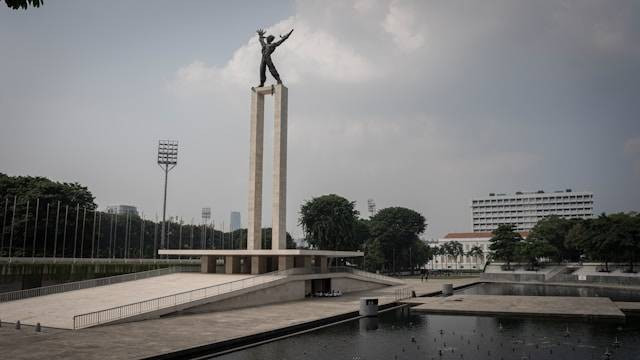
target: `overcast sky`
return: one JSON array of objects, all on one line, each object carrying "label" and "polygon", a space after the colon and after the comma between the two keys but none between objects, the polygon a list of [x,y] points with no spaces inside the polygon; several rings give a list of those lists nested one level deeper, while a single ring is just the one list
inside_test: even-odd
[{"label": "overcast sky", "polygon": [[[42,8],[16,11],[0,5],[0,171],[12,175],[40,175],[59,181],[77,181],[89,187],[101,209],[110,204],[132,204],[151,217],[162,214],[162,172],[155,162],[158,139],[180,140],[179,163],[169,177],[168,214],[198,221],[202,206],[211,206],[218,227],[224,220],[228,228],[230,210],[240,210],[246,227],[248,171],[250,87],[257,85],[260,54],[255,28],[263,28],[277,36],[295,27],[292,37],[274,53],[274,61],[289,91],[288,230],[296,237],[302,236],[296,220],[303,200],[333,192],[355,201],[365,216],[367,198],[374,198],[378,208],[401,205],[421,212],[428,220],[427,238],[438,237],[449,231],[471,231],[470,198],[493,192],[571,189],[594,192],[596,212],[640,210],[640,1],[297,1],[46,1]],[[267,100],[265,146],[264,225],[270,225],[272,106]]]}]

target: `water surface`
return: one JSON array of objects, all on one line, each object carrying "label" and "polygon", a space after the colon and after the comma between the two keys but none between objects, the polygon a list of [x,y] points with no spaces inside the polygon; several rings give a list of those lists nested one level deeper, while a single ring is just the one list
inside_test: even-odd
[{"label": "water surface", "polygon": [[[612,355],[610,359],[640,359],[640,323],[630,323],[623,325],[607,323],[594,323],[575,321],[561,321],[549,319],[523,319],[470,316],[430,315],[392,311],[375,318],[360,319],[217,357],[224,360],[241,359],[262,359],[269,360],[292,359],[347,359],[351,360],[378,359],[554,359],[600,359],[608,348]],[[620,345],[615,346],[616,337]]]}]

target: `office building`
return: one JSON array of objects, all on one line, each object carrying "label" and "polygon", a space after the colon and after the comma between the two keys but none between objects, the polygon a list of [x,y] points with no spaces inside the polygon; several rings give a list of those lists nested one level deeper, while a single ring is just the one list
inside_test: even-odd
[{"label": "office building", "polygon": [[230,214],[230,230],[233,231],[237,230],[241,228],[241,216],[240,212],[234,211],[233,210]]},{"label": "office building", "polygon": [[584,219],[593,217],[593,209],[594,201],[592,192],[573,192],[570,188],[564,191],[548,192],[541,191],[533,192],[517,192],[513,194],[499,194],[491,193],[486,197],[480,197],[472,199],[471,207],[472,213],[472,228],[474,232],[491,232],[502,224],[513,224],[516,231],[529,231],[539,220],[552,215],[556,215],[562,218],[580,218]]}]

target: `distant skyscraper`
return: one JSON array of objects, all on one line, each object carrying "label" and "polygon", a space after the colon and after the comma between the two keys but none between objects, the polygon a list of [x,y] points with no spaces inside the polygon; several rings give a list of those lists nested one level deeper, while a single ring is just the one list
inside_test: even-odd
[{"label": "distant skyscraper", "polygon": [[233,231],[237,230],[241,228],[241,216],[240,212],[234,211],[233,210],[230,214],[230,230]]},{"label": "distant skyscraper", "polygon": [[501,224],[513,224],[517,231],[528,231],[541,219],[553,215],[563,218],[580,218],[584,219],[593,217],[593,192],[574,192],[568,189],[566,191],[546,192],[542,191],[532,192],[518,192],[514,195],[506,194],[496,194],[492,193],[487,197],[472,198],[472,227],[474,232],[490,232],[494,230]]}]

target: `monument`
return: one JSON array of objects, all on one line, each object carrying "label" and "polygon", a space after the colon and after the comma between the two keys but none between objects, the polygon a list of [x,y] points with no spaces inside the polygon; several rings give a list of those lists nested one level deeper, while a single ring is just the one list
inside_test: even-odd
[{"label": "monument", "polygon": [[[185,250],[167,249],[159,250],[159,255],[201,256],[201,272],[216,272],[216,258],[224,257],[225,273],[246,273],[259,274],[277,269],[284,270],[296,267],[318,267],[322,273],[328,271],[328,259],[337,257],[344,258],[365,256],[361,251],[340,251],[297,249],[286,249],[286,241],[287,141],[288,113],[288,89],[284,86],[271,57],[276,48],[289,38],[293,30],[274,43],[275,36],[270,35],[265,38],[263,29],[257,30],[262,50],[262,57],[260,67],[260,85],[251,89],[250,134],[247,250],[204,249],[200,250]],[[274,102],[273,169],[272,224],[272,236],[271,249],[262,249],[262,202],[264,135],[264,112],[265,96],[273,96]],[[267,67],[277,83],[265,86]]]}]

